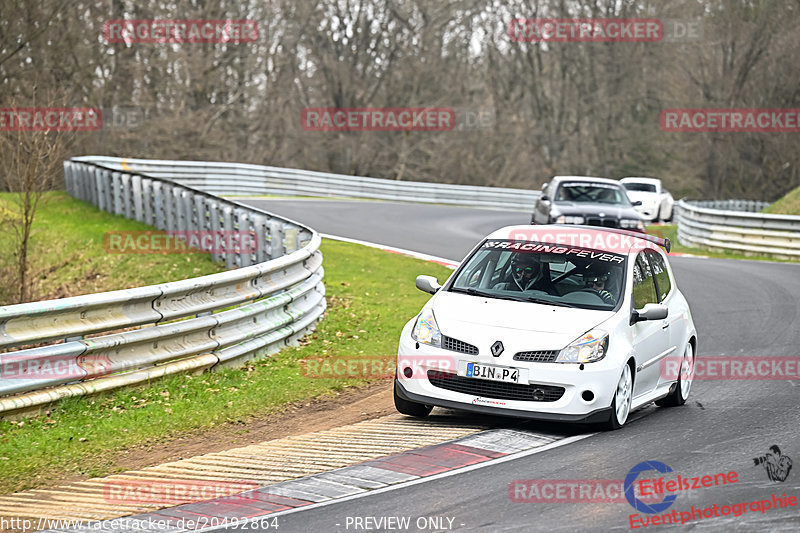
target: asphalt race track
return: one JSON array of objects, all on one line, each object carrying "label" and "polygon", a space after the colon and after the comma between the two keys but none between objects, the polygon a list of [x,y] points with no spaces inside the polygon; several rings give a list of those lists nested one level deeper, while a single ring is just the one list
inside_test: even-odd
[{"label": "asphalt race track", "polygon": [[[651,406],[637,412],[622,431],[601,433],[562,447],[380,493],[278,516],[281,532],[298,531],[534,531],[631,530],[630,515],[645,517],[658,515],[638,514],[628,502],[606,503],[581,502],[515,503],[508,495],[514,480],[623,480],[633,467],[643,461],[661,461],[685,478],[736,471],[738,483],[679,492],[668,512],[727,506],[800,493],[799,384],[788,380],[696,380],[686,406],[668,409]],[[800,264],[675,257],[670,259],[680,288],[690,302],[699,337],[698,357],[725,356],[733,357],[800,356]],[[528,213],[382,202],[315,200],[248,200],[244,202],[308,224],[320,232],[375,242],[458,260],[483,236],[503,225],[529,222]],[[703,531],[800,531],[800,505],[786,509],[752,510],[749,506],[745,514],[704,518],[683,527]],[[753,459],[764,455],[773,444],[796,463],[785,482],[770,481],[763,465],[756,466]],[[367,518],[410,517],[410,528],[391,528],[388,522],[363,521]],[[523,427],[568,433],[576,429],[527,422]],[[417,528],[417,519],[445,517],[439,527]],[[513,427],[513,422],[498,421],[498,427]],[[677,529],[652,525],[645,530]]]}]

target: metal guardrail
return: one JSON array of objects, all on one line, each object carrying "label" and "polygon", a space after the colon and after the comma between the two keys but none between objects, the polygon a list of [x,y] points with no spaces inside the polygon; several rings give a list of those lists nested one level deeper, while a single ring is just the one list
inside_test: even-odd
[{"label": "metal guardrail", "polygon": [[715,251],[733,251],[745,254],[761,254],[783,259],[800,259],[800,216],[780,215],[717,209],[703,206],[701,202],[689,202],[682,200],[677,203],[678,239],[682,245],[704,248]]},{"label": "metal guardrail", "polygon": [[173,161],[119,158],[100,156],[88,156],[74,160],[89,160],[117,170],[142,172],[148,175],[164,178],[217,195],[274,195],[332,197],[347,197],[485,207],[532,212],[536,200],[542,193],[534,190],[391,180],[255,165],[217,162]]},{"label": "metal guardrail", "polygon": [[692,200],[691,205],[713,209],[748,212],[760,212],[771,204],[768,202],[749,200],[739,200],[734,199],[730,200],[693,201]]},{"label": "metal guardrail", "polygon": [[67,192],[112,213],[133,218],[167,231],[233,231],[250,233],[257,243],[256,250],[217,250],[214,254],[233,270],[197,278],[150,286],[68,298],[0,307],[0,349],[22,348],[0,354],[0,413],[32,409],[59,399],[142,382],[168,374],[233,365],[279,350],[312,330],[326,308],[320,236],[310,228],[272,214],[172,182],[140,173],[118,172],[92,163],[92,157],[64,163]]}]

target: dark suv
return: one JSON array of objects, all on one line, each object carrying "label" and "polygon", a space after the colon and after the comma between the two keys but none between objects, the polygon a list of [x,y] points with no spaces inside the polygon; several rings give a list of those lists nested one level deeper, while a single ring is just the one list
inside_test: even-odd
[{"label": "dark suv", "polygon": [[531,224],[574,224],[618,228],[646,232],[643,220],[630,201],[625,190],[618,181],[603,178],[572,176],[557,176],[543,186],[542,194],[535,204]]}]

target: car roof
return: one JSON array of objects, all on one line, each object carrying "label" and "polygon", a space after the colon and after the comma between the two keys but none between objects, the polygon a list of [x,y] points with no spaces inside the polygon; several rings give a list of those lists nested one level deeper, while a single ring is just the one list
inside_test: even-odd
[{"label": "car roof", "polygon": [[510,240],[569,245],[573,247],[603,250],[619,254],[628,255],[638,252],[645,248],[656,249],[663,245],[657,237],[645,234],[613,228],[608,228],[567,224],[550,224],[546,225],[519,225],[503,227],[489,234],[486,239]]},{"label": "car roof", "polygon": [[592,183],[602,183],[607,184],[620,185],[619,181],[607,178],[586,176],[555,176],[552,178],[552,182],[559,183],[563,181],[570,181]]},{"label": "car roof", "polygon": [[662,182],[659,178],[637,177],[625,177],[619,181],[625,183],[632,182],[636,182],[645,183],[658,185]]}]

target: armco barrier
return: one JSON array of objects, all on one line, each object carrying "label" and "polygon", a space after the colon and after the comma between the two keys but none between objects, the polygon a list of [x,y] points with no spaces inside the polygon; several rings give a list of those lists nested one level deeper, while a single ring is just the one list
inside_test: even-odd
[{"label": "armco barrier", "polygon": [[274,195],[365,198],[484,207],[531,212],[540,192],[533,190],[390,180],[237,163],[129,159],[99,156],[88,156],[74,159],[81,161],[92,161],[120,171],[133,171],[167,179],[217,195]]},{"label": "armco barrier", "polygon": [[786,259],[800,259],[800,216],[779,215],[711,208],[702,206],[698,203],[681,200],[677,205],[678,237],[680,244],[717,251],[727,250],[745,254],[757,254]]},{"label": "armco barrier", "polygon": [[171,181],[139,173],[109,169],[92,162],[91,157],[64,162],[67,193],[110,212],[145,222],[165,231],[234,231],[251,233],[257,244],[255,250],[214,250],[217,259],[224,260],[230,270],[222,273],[157,285],[47,301],[0,307],[0,349],[22,348],[0,354],[0,414],[33,409],[63,398],[134,384],[170,374],[238,364],[278,350],[312,330],[326,308],[319,234],[306,226]]}]

